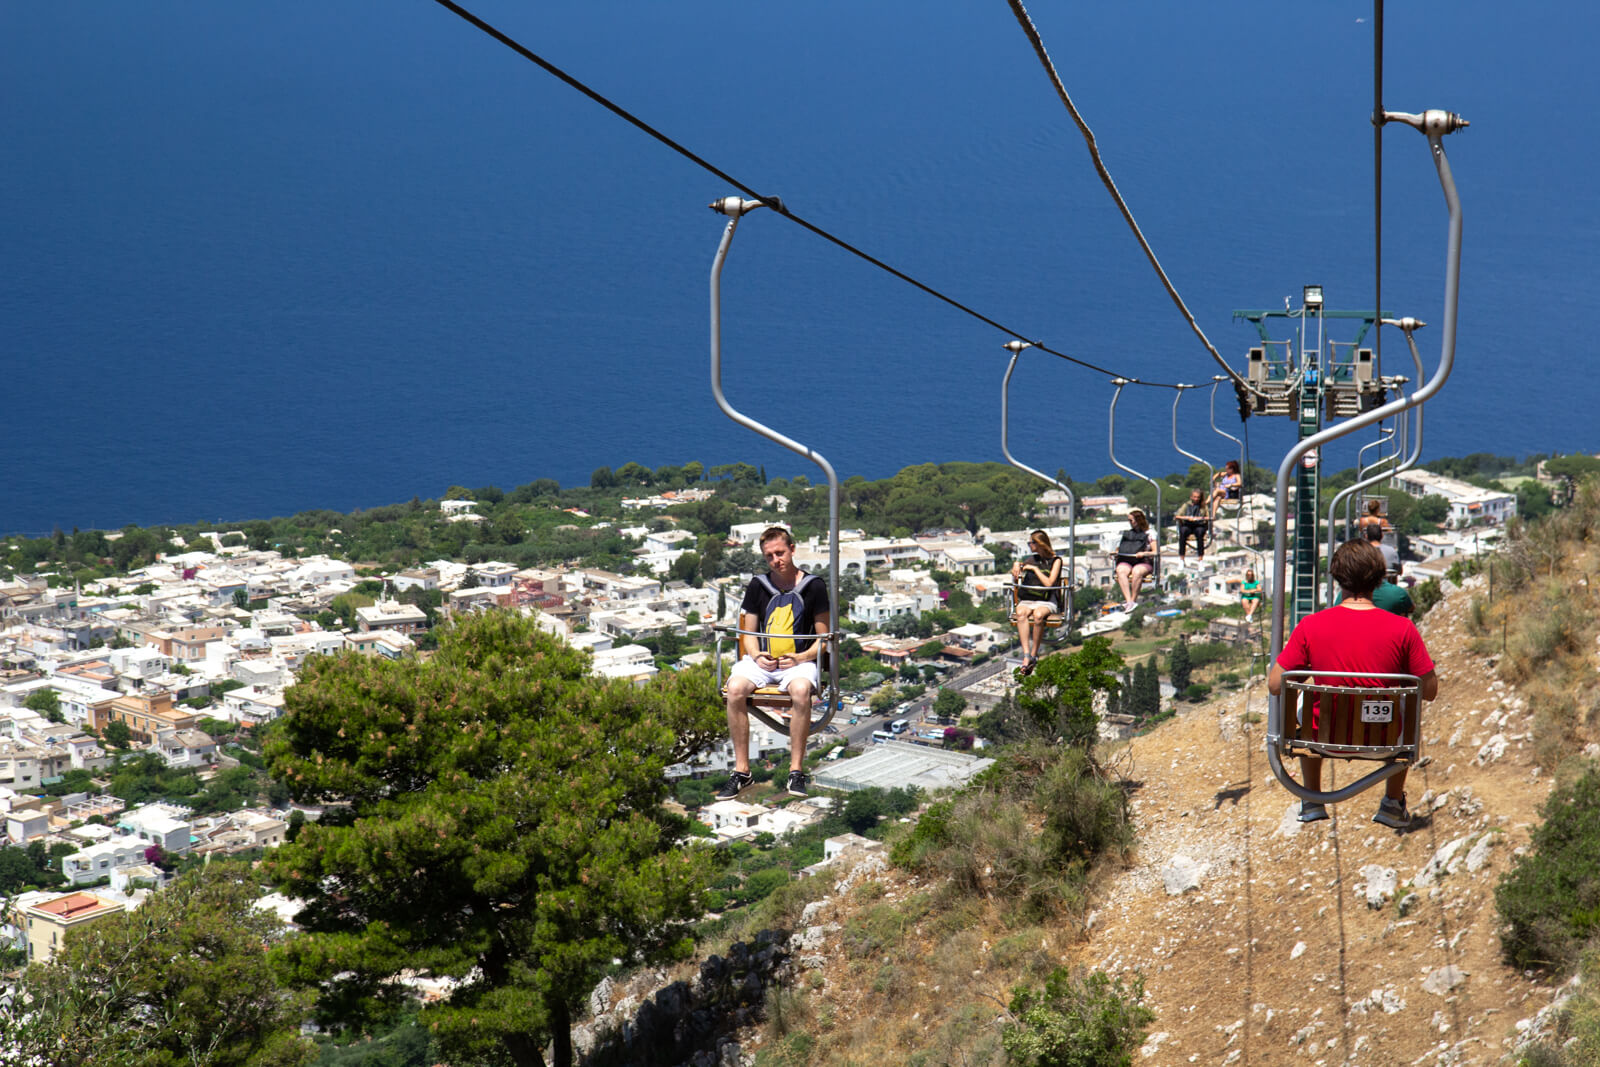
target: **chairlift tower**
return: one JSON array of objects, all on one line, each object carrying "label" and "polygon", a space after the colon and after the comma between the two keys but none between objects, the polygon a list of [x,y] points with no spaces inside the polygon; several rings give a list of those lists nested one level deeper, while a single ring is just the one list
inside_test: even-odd
[{"label": "chairlift tower", "polygon": [[[1248,350],[1247,380],[1253,391],[1252,414],[1294,417],[1302,441],[1322,431],[1324,419],[1347,418],[1383,404],[1387,393],[1373,351],[1360,345],[1381,314],[1368,311],[1327,311],[1321,285],[1305,285],[1300,308],[1277,310],[1236,310],[1232,317],[1254,323],[1261,337],[1261,345]],[[1296,475],[1294,505],[1294,545],[1290,554],[1289,609],[1291,625],[1319,609],[1319,546],[1320,458],[1314,449],[1303,456]],[[1356,319],[1362,325],[1353,342],[1331,342],[1325,337],[1327,319]],[[1268,319],[1292,319],[1298,335],[1294,340],[1275,340],[1268,334]]]}]

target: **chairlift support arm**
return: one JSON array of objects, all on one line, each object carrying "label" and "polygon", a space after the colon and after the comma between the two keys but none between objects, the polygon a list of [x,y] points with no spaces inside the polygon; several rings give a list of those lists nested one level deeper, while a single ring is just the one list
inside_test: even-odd
[{"label": "chairlift support arm", "polygon": [[[817,465],[826,477],[829,497],[829,564],[828,587],[830,612],[836,625],[840,617],[839,590],[839,511],[840,491],[838,477],[832,464],[821,454],[732,407],[722,389],[721,306],[720,278],[740,217],[768,203],[731,196],[710,203],[711,210],[728,217],[710,272],[710,374],[713,397],[720,410],[734,422]],[[822,717],[811,724],[814,731],[830,722],[839,697],[839,657],[835,646],[829,660],[829,683]],[[755,709],[753,713],[773,728],[786,733],[786,728]],[[830,634],[818,637],[836,646],[838,627],[830,626]]]},{"label": "chairlift support arm", "polygon": [[[1383,112],[1381,122],[1401,122],[1422,132],[1427,139],[1448,211],[1443,314],[1440,361],[1432,377],[1409,397],[1397,399],[1297,442],[1286,455],[1278,470],[1275,499],[1278,517],[1274,539],[1274,604],[1270,647],[1275,659],[1283,647],[1286,601],[1282,593],[1286,569],[1286,530],[1281,518],[1287,514],[1289,480],[1304,455],[1312,449],[1410,409],[1432,398],[1446,382],[1453,367],[1459,304],[1459,275],[1463,212],[1442,138],[1469,124],[1456,114],[1440,110],[1430,110],[1420,114]],[[1283,703],[1280,696],[1269,699],[1268,758],[1273,774],[1291,793],[1303,799],[1324,803],[1344,801],[1383,779],[1400,772],[1402,764],[1387,764],[1347,787],[1330,793],[1310,790],[1296,782],[1286,771],[1280,750],[1283,734]]]},{"label": "chairlift support arm", "polygon": [[1001,444],[1003,456],[1009,464],[1055,487],[1066,495],[1069,515],[1069,533],[1065,564],[1065,586],[1066,590],[1064,620],[1070,629],[1074,605],[1073,596],[1076,583],[1075,550],[1076,499],[1070,486],[1020,461],[1013,456],[1008,446],[1009,416],[1009,385],[1022,351],[1035,345],[1030,342],[1014,340],[1003,345],[1012,354],[1002,382],[1001,399]]}]

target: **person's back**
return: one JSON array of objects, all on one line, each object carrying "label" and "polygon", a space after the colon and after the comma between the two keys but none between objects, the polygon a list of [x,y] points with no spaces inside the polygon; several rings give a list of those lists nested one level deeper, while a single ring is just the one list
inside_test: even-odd
[{"label": "person's back", "polygon": [[[1387,673],[1424,673],[1431,665],[1421,671],[1414,669],[1428,660],[1426,649],[1414,624],[1408,619],[1388,611],[1361,610],[1340,605],[1307,616],[1296,626],[1284,651],[1284,657],[1307,664],[1306,669],[1317,670]],[[1336,684],[1378,685],[1377,679],[1339,679]]]}]

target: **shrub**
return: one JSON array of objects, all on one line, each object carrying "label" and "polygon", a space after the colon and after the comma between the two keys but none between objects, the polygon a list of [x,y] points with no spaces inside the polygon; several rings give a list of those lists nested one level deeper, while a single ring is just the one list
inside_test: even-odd
[{"label": "shrub", "polygon": [[1029,1067],[1125,1067],[1132,1063],[1133,1052],[1142,1044],[1144,1032],[1156,1014],[1144,1006],[1142,980],[1136,978],[1129,986],[1100,972],[1079,979],[1062,967],[1050,975],[1040,993],[1021,987],[1014,988],[1010,1011],[1019,1021],[1005,1027],[1003,1046],[1011,1061]]},{"label": "shrub", "polygon": [[1555,969],[1574,963],[1585,941],[1600,929],[1600,868],[1593,860],[1600,852],[1600,772],[1592,769],[1574,782],[1555,788],[1543,808],[1544,821],[1533,833],[1529,849],[1501,881],[1496,891],[1496,905],[1504,926],[1500,936],[1505,961],[1519,968]]},{"label": "shrub", "polygon": [[1443,592],[1439,582],[1435,579],[1429,579],[1413,587],[1411,594],[1414,606],[1414,620],[1420,620],[1434,606],[1443,600]]}]

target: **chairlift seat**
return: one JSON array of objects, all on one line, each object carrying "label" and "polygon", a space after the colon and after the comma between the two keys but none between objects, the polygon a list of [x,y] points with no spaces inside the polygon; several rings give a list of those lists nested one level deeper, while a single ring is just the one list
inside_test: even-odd
[{"label": "chairlift seat", "polygon": [[[1420,681],[1411,675],[1362,675],[1349,672],[1297,671],[1284,674],[1282,735],[1278,742],[1282,754],[1415,764],[1421,757]],[[1385,683],[1378,686],[1326,684],[1310,680],[1329,677],[1375,678]],[[1319,705],[1313,726],[1312,697]]]},{"label": "chairlift seat", "polygon": [[[836,631],[817,635],[799,635],[802,639],[808,636],[825,643],[818,663],[820,688],[813,689],[809,733],[817,733],[830,722],[839,701],[839,693],[830,669],[830,662],[837,652],[840,634]],[[755,689],[746,700],[747,710],[766,726],[784,736],[789,736],[789,723],[794,713],[794,701],[788,691],[777,686],[763,686]],[[731,635],[736,639],[741,635],[749,636],[794,637],[788,634],[766,634],[730,626],[714,626],[717,637],[715,653],[717,687],[725,702],[728,695],[728,686],[723,675],[722,643],[725,637]]]},{"label": "chairlift seat", "polygon": [[[1040,589],[1044,587],[1013,581],[1010,586],[1012,605],[1009,621],[1014,628],[1019,622],[1019,609],[1022,602],[1020,594],[1022,589]],[[1044,625],[1050,629],[1060,628],[1066,620],[1066,615],[1053,596],[1052,600],[1040,601],[1029,601],[1029,603],[1052,603],[1052,611],[1044,617]],[[1049,589],[1063,599],[1070,594],[1070,587],[1064,578]]]}]

